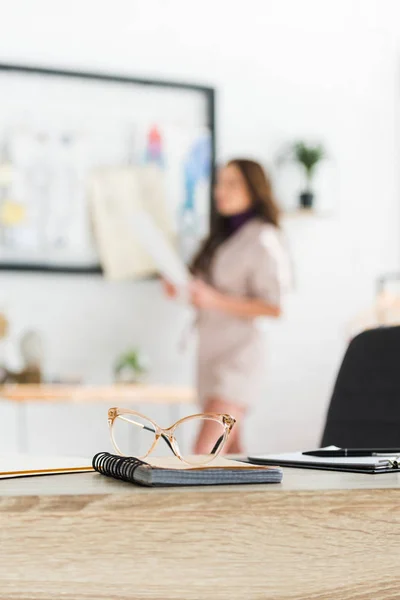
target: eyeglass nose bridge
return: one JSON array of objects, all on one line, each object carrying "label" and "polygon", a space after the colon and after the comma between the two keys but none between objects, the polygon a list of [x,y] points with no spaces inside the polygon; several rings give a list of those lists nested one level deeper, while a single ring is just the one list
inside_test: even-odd
[{"label": "eyeglass nose bridge", "polygon": [[156,435],[157,442],[161,437],[163,439],[173,453],[173,454],[177,455],[176,448],[176,441],[174,436],[171,430],[174,428],[164,429],[158,428],[155,435]]}]

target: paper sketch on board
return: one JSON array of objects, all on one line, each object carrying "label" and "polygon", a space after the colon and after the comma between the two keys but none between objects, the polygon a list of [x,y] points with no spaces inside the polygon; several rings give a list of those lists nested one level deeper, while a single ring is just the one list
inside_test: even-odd
[{"label": "paper sketch on board", "polygon": [[171,242],[157,224],[154,219],[148,212],[139,209],[132,211],[130,222],[132,229],[132,233],[145,249],[152,258],[157,266],[158,272],[166,279],[173,284],[184,294],[190,281],[190,274],[188,269]]},{"label": "paper sketch on board", "polygon": [[174,235],[171,216],[168,212],[165,201],[162,171],[154,165],[147,165],[140,167],[119,167],[98,169],[93,172],[89,182],[88,197],[99,255],[106,277],[116,280],[154,275],[158,272],[158,268],[152,257],[134,233],[131,224],[133,215],[137,211],[144,211],[149,214],[170,244],[174,244]]}]

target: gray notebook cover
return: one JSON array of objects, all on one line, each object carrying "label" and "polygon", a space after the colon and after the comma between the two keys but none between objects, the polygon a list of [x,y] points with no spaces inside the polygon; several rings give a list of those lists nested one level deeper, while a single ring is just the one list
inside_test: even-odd
[{"label": "gray notebook cover", "polygon": [[192,469],[184,470],[160,468],[144,465],[139,467],[135,470],[134,477],[135,482],[148,486],[177,486],[200,485],[252,484],[259,483],[280,483],[282,479],[282,472],[280,468],[260,469],[243,469],[224,467],[225,468],[202,469]]}]

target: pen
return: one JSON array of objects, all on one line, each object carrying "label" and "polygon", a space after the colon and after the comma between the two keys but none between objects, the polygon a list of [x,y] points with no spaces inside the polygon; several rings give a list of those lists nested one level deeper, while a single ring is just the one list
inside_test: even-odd
[{"label": "pen", "polygon": [[320,449],[322,450],[307,451],[302,453],[304,455],[320,457],[333,457],[370,456],[393,455],[400,455],[400,448],[383,448],[367,449],[357,448],[353,449],[351,448],[349,449],[327,450]]}]

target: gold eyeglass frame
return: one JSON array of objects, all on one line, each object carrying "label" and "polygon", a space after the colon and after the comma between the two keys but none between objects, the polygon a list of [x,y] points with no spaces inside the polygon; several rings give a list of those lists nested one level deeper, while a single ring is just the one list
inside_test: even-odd
[{"label": "gold eyeglass frame", "polygon": [[[155,438],[153,444],[144,456],[140,457],[144,459],[152,453],[161,438],[166,442],[170,449],[177,458],[186,464],[191,466],[198,465],[205,465],[210,463],[220,454],[233,427],[236,422],[235,418],[228,414],[208,413],[202,413],[190,415],[178,420],[174,424],[167,428],[162,428],[152,419],[132,409],[113,407],[108,410],[108,424],[112,443],[117,453],[121,456],[126,456],[120,449],[115,439],[113,426],[115,421],[118,417],[127,422],[143,428],[146,427],[142,424],[123,417],[126,415],[130,415],[139,417],[149,422],[154,428],[154,434]],[[182,455],[177,441],[174,435],[175,429],[183,423],[200,418],[207,420],[215,421],[223,425],[224,429],[224,433],[218,438],[209,458],[199,462],[188,462]]]}]

